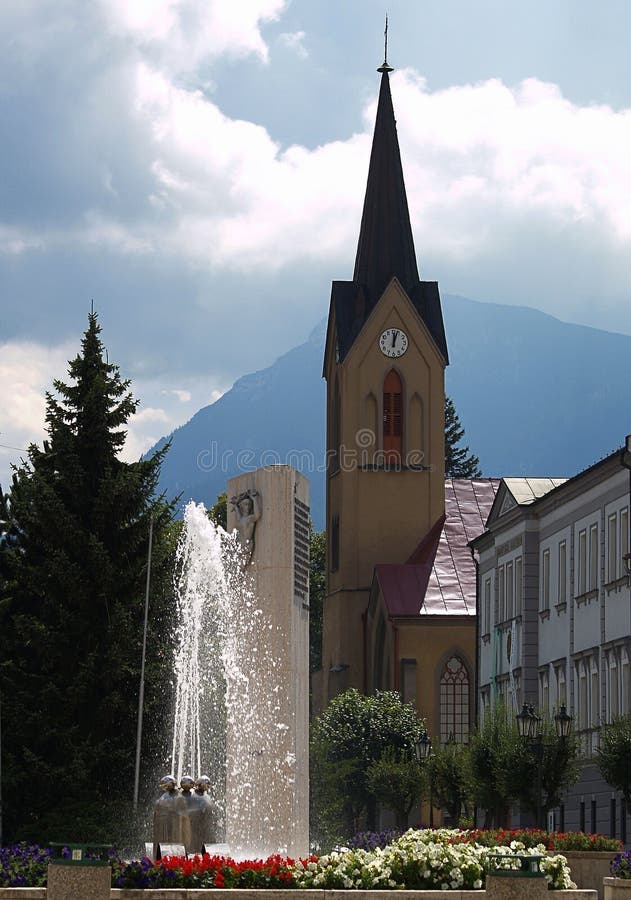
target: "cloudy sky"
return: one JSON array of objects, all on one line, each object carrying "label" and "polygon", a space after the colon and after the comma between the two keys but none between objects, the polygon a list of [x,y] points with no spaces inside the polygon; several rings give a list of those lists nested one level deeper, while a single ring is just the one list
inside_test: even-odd
[{"label": "cloudy sky", "polygon": [[[0,3],[0,292],[0,484],[21,447],[43,436],[43,392],[76,352],[93,299],[110,357],[132,381],[142,405],[131,427],[127,452],[132,458],[226,390],[237,376],[269,364],[281,353],[300,342],[327,311],[331,279],[351,277],[367,168],[383,44],[384,4],[373,0],[5,0]],[[631,334],[631,9],[628,0],[530,0],[388,0],[391,79],[421,277],[438,280],[442,290],[484,300],[533,306],[568,320]]]}]

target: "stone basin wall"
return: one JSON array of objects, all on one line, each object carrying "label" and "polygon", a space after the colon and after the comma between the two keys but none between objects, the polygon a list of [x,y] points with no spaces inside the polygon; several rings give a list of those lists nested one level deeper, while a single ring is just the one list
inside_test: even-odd
[{"label": "stone basin wall", "polygon": [[[263,889],[253,890],[231,889],[196,889],[177,888],[173,889],[110,889],[110,900],[485,900],[486,890],[466,890],[444,891],[437,890],[415,891],[400,890],[394,891],[330,890],[281,890]],[[0,900],[46,900],[46,888],[0,888]],[[593,890],[577,889],[550,892],[550,900],[597,900],[597,892]],[[520,900],[528,900],[524,888],[524,879],[516,880],[521,886]],[[72,900],[82,900],[82,898],[72,898]]]},{"label": "stone basin wall", "polygon": [[[604,900],[604,879],[610,875],[610,864],[619,851],[604,852],[584,851],[558,851],[566,857],[570,867],[572,880],[581,888],[589,888],[597,890],[599,900]],[[550,855],[554,855],[557,851],[553,851]]]}]

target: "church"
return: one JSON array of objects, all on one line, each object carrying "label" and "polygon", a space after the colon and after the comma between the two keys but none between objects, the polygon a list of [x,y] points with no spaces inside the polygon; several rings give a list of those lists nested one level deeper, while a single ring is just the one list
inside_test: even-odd
[{"label": "church", "polygon": [[326,598],[324,603],[322,670],[314,681],[313,712],[320,712],[332,697],[352,686],[368,694],[377,689],[396,690],[424,716],[432,741],[466,740],[475,715],[476,567],[468,543],[482,533],[499,483],[492,479],[445,479],[445,369],[449,361],[438,284],[420,279],[409,213],[389,79],[392,69],[385,60],[379,69],[381,84],[353,277],[351,281],[333,281],[322,372],[327,382],[327,424],[326,525],[328,537]]}]

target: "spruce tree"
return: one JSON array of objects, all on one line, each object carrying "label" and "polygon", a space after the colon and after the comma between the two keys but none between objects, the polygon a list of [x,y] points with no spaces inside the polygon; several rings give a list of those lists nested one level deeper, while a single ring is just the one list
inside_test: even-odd
[{"label": "spruce tree", "polygon": [[480,477],[482,473],[479,466],[479,458],[471,453],[468,446],[458,446],[465,433],[452,400],[446,396],[445,401],[445,476],[453,478],[471,478]]},{"label": "spruce tree", "polygon": [[46,393],[46,438],[41,449],[33,443],[16,471],[3,509],[4,533],[0,546],[0,688],[2,692],[5,836],[69,840],[115,838],[106,832],[124,810],[114,807],[132,794],[149,523],[154,522],[152,629],[148,640],[145,747],[157,738],[156,728],[166,676],[163,670],[168,657],[167,631],[159,616],[169,617],[170,592],[162,585],[171,548],[167,537],[174,507],[155,491],[166,447],[138,463],[125,463],[118,458],[126,437],[125,427],[137,406],[129,384],[106,358],[96,314],[91,312],[79,355],[69,363],[69,382],[54,381],[55,394]]}]

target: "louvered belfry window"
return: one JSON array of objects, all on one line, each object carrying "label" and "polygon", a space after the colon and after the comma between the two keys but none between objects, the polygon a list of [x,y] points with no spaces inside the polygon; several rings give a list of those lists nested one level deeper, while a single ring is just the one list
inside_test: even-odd
[{"label": "louvered belfry window", "polygon": [[402,385],[400,377],[395,370],[390,370],[384,381],[383,392],[383,449],[386,462],[397,462],[401,460],[402,446],[403,422]]}]

